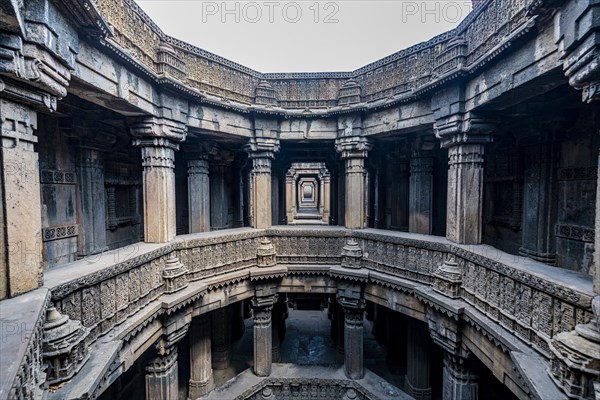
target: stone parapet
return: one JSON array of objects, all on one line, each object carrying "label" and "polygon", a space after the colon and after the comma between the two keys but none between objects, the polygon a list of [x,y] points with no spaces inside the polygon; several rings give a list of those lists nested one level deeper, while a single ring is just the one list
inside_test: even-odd
[{"label": "stone parapet", "polygon": [[[591,316],[592,283],[590,278],[570,271],[560,271],[528,259],[520,260],[487,246],[458,246],[442,238],[370,229],[354,232],[341,228],[277,228],[269,230],[237,229],[189,235],[168,244],[138,244],[135,249],[123,249],[99,255],[94,264],[84,260],[50,270],[45,282],[51,293],[53,304],[60,313],[80,322],[90,331],[87,340],[92,355],[99,337],[105,338],[119,324],[132,324],[140,313],[154,312],[140,320],[139,328],[132,327],[121,331],[116,340],[131,340],[145,327],[142,321],[182,311],[201,296],[223,296],[222,287],[231,287],[230,297],[254,290],[258,308],[270,307],[281,283],[297,285],[305,276],[328,277],[329,293],[338,292],[345,300],[345,308],[360,310],[362,284],[369,288],[369,294],[379,289],[419,294],[414,301],[435,304],[445,312],[473,323],[475,314],[480,313],[491,322],[477,328],[494,338],[500,332],[548,357],[552,354],[548,342],[560,333],[574,330],[576,324],[589,322]],[[450,254],[463,275],[459,298],[452,299],[431,290],[436,272]],[[277,252],[278,262],[286,270],[279,271],[277,279],[262,279],[252,282],[249,270],[257,267],[257,248],[265,237],[269,238]],[[171,253],[178,254],[180,262],[187,268],[188,288],[166,295],[162,275],[162,267]],[[360,242],[363,254],[361,270],[341,267],[341,250],[350,234]],[[181,332],[178,321],[188,321],[183,317],[159,319],[163,325],[173,327],[164,330],[163,336],[174,343]],[[470,309],[469,314],[460,316],[460,308]],[[309,267],[304,269],[293,266],[303,264]],[[326,249],[334,245],[335,253]],[[500,341],[497,346],[507,346]],[[359,277],[347,276],[359,273]]]}]

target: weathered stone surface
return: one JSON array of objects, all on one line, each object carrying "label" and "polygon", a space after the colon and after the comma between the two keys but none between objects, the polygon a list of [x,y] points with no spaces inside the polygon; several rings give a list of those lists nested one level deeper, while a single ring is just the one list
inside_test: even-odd
[{"label": "weathered stone surface", "polygon": [[42,252],[41,211],[38,157],[34,147],[38,140],[34,133],[37,127],[37,113],[26,106],[4,99],[0,99],[0,115],[2,128],[1,137],[2,188],[1,192],[4,197],[1,203],[3,210],[2,241],[5,241],[0,269],[3,278],[0,287],[0,298],[11,297],[39,287],[42,283]]}]

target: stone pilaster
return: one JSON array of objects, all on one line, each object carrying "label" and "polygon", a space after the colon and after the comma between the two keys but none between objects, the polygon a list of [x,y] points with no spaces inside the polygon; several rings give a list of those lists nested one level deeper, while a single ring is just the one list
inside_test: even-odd
[{"label": "stone pilaster", "polygon": [[276,153],[279,149],[279,140],[271,138],[262,138],[258,137],[250,139],[245,149],[252,161],[252,169],[250,175],[250,206],[252,227],[262,229],[272,226],[271,165]]},{"label": "stone pilaster", "polygon": [[252,300],[252,306],[254,313],[254,374],[260,377],[266,377],[271,374],[272,360],[272,313],[273,307],[278,297],[277,293],[272,295],[264,297],[254,297]]},{"label": "stone pilaster", "polygon": [[199,155],[194,159],[187,160],[188,172],[188,199],[189,227],[190,233],[205,232],[210,230],[210,191],[209,168],[209,163],[206,155]]},{"label": "stone pilaster", "polygon": [[522,245],[519,250],[519,254],[547,264],[554,264],[556,259],[555,238],[555,229],[558,207],[558,179],[557,174],[558,168],[560,147],[554,138],[547,136],[542,137],[537,136],[525,144],[525,164],[524,173],[523,196],[522,233]]},{"label": "stone pilaster", "polygon": [[211,318],[208,314],[192,319],[190,330],[190,366],[189,399],[196,399],[208,393],[213,387],[213,373],[211,361]]},{"label": "stone pilaster", "polygon": [[430,378],[430,360],[428,334],[426,328],[412,319],[407,325],[407,372],[405,381],[406,387],[406,391],[417,400],[430,400],[432,393]]},{"label": "stone pilaster", "polygon": [[409,200],[409,231],[422,234],[432,234],[432,214],[433,184],[433,158],[430,154],[424,153],[414,153],[410,160],[410,177]]},{"label": "stone pilaster", "polygon": [[142,153],[144,205],[144,232],[145,242],[156,243],[164,243],[174,239],[176,232],[174,163],[175,151],[179,149],[179,142],[185,140],[186,128],[184,124],[179,123],[161,118],[152,117],[139,120],[134,120],[130,123],[131,133],[135,138],[133,142],[134,146],[140,147]]},{"label": "stone pilaster", "polygon": [[37,113],[29,107],[4,99],[0,99],[1,138],[0,158],[0,298],[11,297],[35,289],[41,285],[43,276],[41,224],[41,207],[38,162],[38,154],[34,151],[37,138],[34,134],[37,127]]},{"label": "stone pilaster", "polygon": [[178,399],[179,395],[178,380],[177,348],[173,347],[168,353],[160,354],[149,362],[146,367],[146,374],[145,378],[146,388],[146,399],[167,400]]},{"label": "stone pilaster", "polygon": [[224,308],[219,309],[212,312],[212,369],[219,370],[227,369],[230,363],[231,357],[232,325],[232,308],[229,306]]},{"label": "stone pilaster", "polygon": [[338,138],[335,144],[337,151],[345,162],[345,227],[351,229],[360,229],[366,227],[367,209],[367,194],[365,160],[368,156],[368,152],[372,149],[372,143],[368,138],[355,136]]}]

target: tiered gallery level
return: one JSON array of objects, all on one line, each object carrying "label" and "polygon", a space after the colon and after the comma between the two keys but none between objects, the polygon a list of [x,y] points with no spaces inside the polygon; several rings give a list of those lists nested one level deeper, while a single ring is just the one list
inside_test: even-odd
[{"label": "tiered gallery level", "polygon": [[[0,323],[0,399],[187,399],[229,397],[235,399],[530,399],[597,399],[600,392],[600,263],[597,254],[600,220],[598,174],[600,115],[600,6],[596,0],[484,0],[454,30],[348,73],[260,73],[165,35],[132,0],[30,0],[0,2]],[[289,309],[327,308],[338,363],[331,367],[295,368],[279,363]],[[364,334],[373,334],[401,388],[372,384],[380,378],[364,367]],[[252,342],[252,361],[242,376],[222,387],[222,372],[231,367],[233,347],[244,337]]]}]

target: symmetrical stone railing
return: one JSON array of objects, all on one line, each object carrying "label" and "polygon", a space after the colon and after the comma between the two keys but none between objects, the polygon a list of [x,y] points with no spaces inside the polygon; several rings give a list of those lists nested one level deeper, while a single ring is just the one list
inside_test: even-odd
[{"label": "symmetrical stone railing", "polygon": [[[456,299],[472,306],[535,349],[546,358],[552,357],[547,343],[558,333],[574,330],[576,324],[587,322],[592,316],[591,309],[592,289],[589,277],[547,266],[531,260],[517,258],[487,246],[459,246],[439,237],[367,229],[353,232],[342,228],[291,228],[278,227],[267,230],[239,229],[181,236],[166,245],[141,244],[132,251],[107,253],[94,260],[84,260],[49,271],[46,276],[45,287],[25,296],[32,296],[41,291],[50,291],[52,306],[73,321],[82,321],[82,331],[89,330],[85,341],[88,346],[129,320],[148,305],[168,296],[158,313],[173,313],[182,302],[176,299],[184,296],[187,305],[207,292],[245,281],[250,283],[257,266],[257,249],[264,245],[263,238],[268,237],[273,244],[278,266],[275,276],[327,274],[335,281],[337,276],[333,271],[341,262],[341,251],[349,236],[355,237],[362,252],[362,270],[369,283],[393,289],[402,287],[402,282],[414,282],[447,293],[438,283],[440,266],[450,262],[457,266],[459,291]],[[17,387],[35,387],[41,378],[36,370],[35,357],[28,356],[35,370],[22,369],[11,381]],[[27,347],[28,354],[42,354],[41,335],[37,334]],[[140,320],[141,327],[119,337],[130,341],[148,322]],[[29,395],[15,395],[14,398],[36,398],[33,390]],[[204,290],[193,288],[206,283]],[[268,273],[258,279],[268,279]],[[43,321],[43,315],[39,315],[38,321]],[[47,306],[44,300],[39,305]]]},{"label": "symmetrical stone railing", "polygon": [[[332,112],[340,109],[384,106],[412,98],[451,79],[464,75],[476,70],[496,56],[535,25],[537,11],[544,1],[514,0],[487,0],[468,15],[458,27],[432,39],[396,53],[351,72],[317,73],[261,73],[166,35],[133,0],[96,0],[99,11],[111,27],[114,35],[101,42],[157,81],[173,86],[179,90],[208,102],[244,108],[250,105],[268,106],[283,109],[326,109]],[[351,80],[358,91],[348,100],[343,88]]]}]

